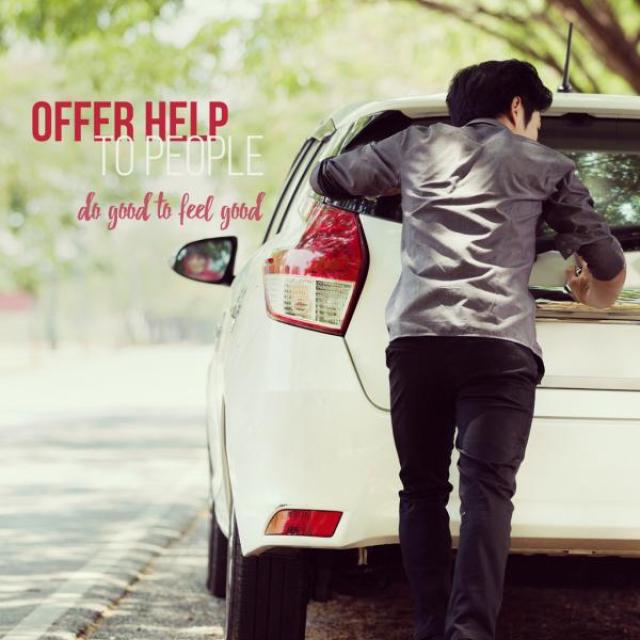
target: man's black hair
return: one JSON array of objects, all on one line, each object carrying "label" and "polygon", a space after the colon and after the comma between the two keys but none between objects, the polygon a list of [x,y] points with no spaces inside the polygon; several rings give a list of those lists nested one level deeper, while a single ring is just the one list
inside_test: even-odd
[{"label": "man's black hair", "polygon": [[469,66],[458,71],[451,81],[446,99],[452,124],[456,126],[462,126],[473,119],[483,117],[493,118],[510,112],[511,102],[516,95],[522,98],[526,126],[529,122],[534,111],[545,111],[551,104],[554,95],[541,81],[534,66],[527,62],[514,59],[501,61],[492,60]]}]

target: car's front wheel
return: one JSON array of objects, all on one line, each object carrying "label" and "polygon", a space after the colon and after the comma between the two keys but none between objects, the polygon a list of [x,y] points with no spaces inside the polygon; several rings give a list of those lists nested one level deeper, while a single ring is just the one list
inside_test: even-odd
[{"label": "car's front wheel", "polygon": [[235,513],[232,508],[228,547],[225,640],[305,640],[306,612],[309,596],[309,577],[307,557],[304,549],[279,548],[269,550],[258,556],[242,556]]}]

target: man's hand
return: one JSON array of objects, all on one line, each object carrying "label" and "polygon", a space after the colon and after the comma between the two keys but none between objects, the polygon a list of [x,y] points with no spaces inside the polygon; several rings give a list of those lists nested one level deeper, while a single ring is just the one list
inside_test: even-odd
[{"label": "man's hand", "polygon": [[575,265],[567,268],[565,272],[566,278],[565,289],[575,301],[585,304],[590,287],[592,277],[588,269],[588,264],[574,253]]},{"label": "man's hand", "polygon": [[607,308],[614,304],[624,284],[626,276],[626,268],[623,268],[612,280],[599,280],[593,277],[586,262],[578,255],[574,254],[576,265],[566,270],[567,279],[566,288],[576,301],[589,306],[601,309]]}]

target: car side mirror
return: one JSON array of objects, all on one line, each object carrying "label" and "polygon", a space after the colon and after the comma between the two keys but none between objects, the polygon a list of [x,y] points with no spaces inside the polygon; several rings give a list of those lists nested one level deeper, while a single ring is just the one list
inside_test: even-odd
[{"label": "car side mirror", "polygon": [[217,284],[230,285],[234,278],[233,271],[237,249],[237,236],[227,236],[200,240],[191,242],[183,246],[177,253],[173,261],[172,268],[178,274],[190,279],[211,284]]}]

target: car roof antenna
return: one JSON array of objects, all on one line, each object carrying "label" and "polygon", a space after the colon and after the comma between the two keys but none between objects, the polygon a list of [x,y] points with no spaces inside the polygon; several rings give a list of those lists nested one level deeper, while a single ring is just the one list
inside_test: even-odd
[{"label": "car roof antenna", "polygon": [[573,88],[569,81],[569,64],[571,55],[572,37],[573,23],[569,22],[567,46],[563,71],[562,82],[556,91],[561,92],[572,92]]}]

